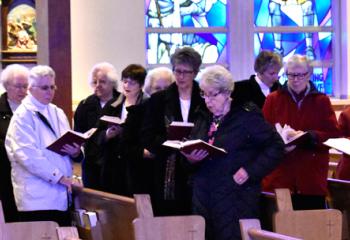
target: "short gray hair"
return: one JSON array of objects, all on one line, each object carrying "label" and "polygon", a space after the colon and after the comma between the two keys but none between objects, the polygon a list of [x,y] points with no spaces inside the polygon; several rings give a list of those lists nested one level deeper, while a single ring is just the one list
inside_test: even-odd
[{"label": "short gray hair", "polygon": [[172,71],[167,67],[157,67],[149,71],[145,79],[144,90],[144,92],[148,94],[149,95],[151,95],[151,89],[152,85],[154,82],[158,77],[159,76],[165,76],[165,79],[168,80],[169,84],[175,82],[175,77]]},{"label": "short gray hair", "polygon": [[234,80],[232,74],[224,67],[220,65],[214,65],[212,66],[206,67],[203,71],[200,76],[200,87],[207,86],[212,87],[221,91],[222,92],[232,92],[234,89]]},{"label": "short gray hair", "polygon": [[115,68],[111,63],[105,62],[101,62],[94,65],[91,70],[88,77],[88,81],[91,87],[93,84],[95,75],[100,71],[104,71],[108,80],[113,83],[115,89],[116,88],[117,88],[118,77],[117,72]]},{"label": "short gray hair", "polygon": [[312,63],[310,59],[306,56],[304,55],[296,54],[292,56],[291,56],[287,61],[284,66],[284,69],[287,74],[288,70],[289,67],[298,66],[304,67],[309,73],[312,73],[313,69]]},{"label": "short gray hair", "polygon": [[29,81],[29,87],[30,87],[36,84],[38,81],[39,80],[46,77],[53,79],[55,79],[55,75],[56,76],[54,71],[50,66],[46,65],[39,65],[34,67],[30,70]]},{"label": "short gray hair", "polygon": [[1,80],[0,80],[5,89],[7,89],[8,85],[14,80],[16,76],[21,75],[22,75],[28,78],[29,74],[29,69],[22,65],[18,64],[10,64],[12,65],[8,65],[1,73]]}]

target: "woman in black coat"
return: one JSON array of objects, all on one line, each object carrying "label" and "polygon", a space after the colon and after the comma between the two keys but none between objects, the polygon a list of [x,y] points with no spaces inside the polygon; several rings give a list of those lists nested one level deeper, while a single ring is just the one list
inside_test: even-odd
[{"label": "woman in black coat", "polygon": [[[116,90],[117,86],[117,77],[116,70],[113,65],[107,62],[102,62],[94,65],[89,75],[89,84],[95,92],[80,102],[74,114],[74,130],[83,133],[96,126],[100,117],[102,116],[102,108],[106,105],[108,105],[115,101],[119,94]],[[92,137],[84,144],[84,153],[85,157],[82,164],[82,175],[84,186],[90,188],[101,190],[102,188],[101,183],[101,179],[102,157],[97,143],[96,142],[96,138]]]},{"label": "woman in black coat", "polygon": [[99,149],[103,156],[103,163],[101,176],[102,180],[102,190],[120,195],[131,196],[135,193],[143,193],[142,180],[142,171],[143,149],[139,142],[139,129],[140,131],[143,115],[143,105],[147,97],[143,94],[142,89],[146,75],[145,68],[137,64],[129,64],[122,72],[122,80],[123,93],[119,96],[117,100],[110,104],[105,106],[102,111],[102,115],[113,116],[118,117],[125,122],[121,125],[109,125],[102,121],[99,122],[98,131],[95,137],[100,148]]},{"label": "woman in black coat", "polygon": [[166,90],[155,93],[150,98],[145,115],[143,129],[141,137],[145,148],[145,156],[154,157],[154,165],[153,190],[151,194],[152,205],[154,210],[155,215],[185,215],[191,213],[191,187],[188,180],[189,173],[183,158],[179,152],[163,147],[162,143],[167,140],[167,128],[172,121],[189,122],[194,122],[195,118],[195,111],[200,108],[205,109],[204,100],[200,97],[198,83],[194,81],[201,64],[201,57],[196,51],[189,47],[185,47],[177,50],[171,57],[171,61],[176,82],[170,85]]},{"label": "woman in black coat", "polygon": [[0,96],[0,198],[2,205],[6,222],[13,222],[18,221],[18,213],[14,198],[12,182],[11,181],[11,165],[6,152],[5,145],[5,139],[8,127],[14,111],[15,111],[27,93],[29,70],[24,66],[16,64],[13,64],[6,67],[1,74],[1,82],[6,90],[7,91]]},{"label": "woman in black coat", "polygon": [[205,150],[197,149],[190,154],[184,154],[195,169],[192,176],[193,186],[193,205],[194,213],[204,216],[206,220],[206,239],[215,239],[219,240],[230,239],[241,239],[239,225],[239,219],[246,218],[258,218],[259,198],[261,190],[260,185],[262,178],[272,170],[282,159],[284,146],[279,134],[264,120],[261,112],[256,105],[249,103],[243,105],[234,103],[230,97],[234,84],[231,74],[224,67],[216,65],[205,69],[201,77],[200,83],[201,93],[210,112],[197,112],[195,126],[191,134],[191,138],[204,140],[227,151],[227,155],[215,156],[209,156]]}]

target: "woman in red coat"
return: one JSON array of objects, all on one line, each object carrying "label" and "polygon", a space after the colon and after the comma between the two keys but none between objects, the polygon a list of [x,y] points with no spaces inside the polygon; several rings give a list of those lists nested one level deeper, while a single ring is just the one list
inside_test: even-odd
[{"label": "woman in red coat", "polygon": [[[339,162],[336,171],[336,175],[335,173],[336,178],[344,180],[350,180],[350,156],[346,154],[343,154],[342,157]],[[339,126],[343,136],[349,138],[350,136],[350,107],[347,107],[340,115],[338,120]]]},{"label": "woman in red coat", "polygon": [[285,148],[286,153],[285,158],[279,166],[269,175],[263,181],[263,189],[266,191],[272,191],[277,188],[288,188],[291,190],[294,209],[314,209],[325,208],[325,198],[327,191],[327,179],[329,155],[328,150],[322,143],[329,138],[338,137],[340,133],[338,127],[336,117],[329,99],[325,94],[319,93],[310,80],[312,72],[312,68],[307,57],[300,55],[293,55],[287,62],[285,66],[285,70],[288,80],[281,89],[270,94],[267,98],[263,109],[263,113],[267,121],[273,124],[279,123],[283,126],[285,124],[289,125],[290,129],[287,135],[292,136],[301,131],[306,132],[307,138],[301,143],[296,146],[289,146]]}]

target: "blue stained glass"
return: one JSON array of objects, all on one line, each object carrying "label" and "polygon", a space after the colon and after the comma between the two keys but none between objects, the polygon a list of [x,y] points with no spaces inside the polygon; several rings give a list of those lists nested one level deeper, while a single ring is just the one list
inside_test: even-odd
[{"label": "blue stained glass", "polygon": [[[164,34],[153,33],[149,33],[147,39],[147,58],[148,64],[166,64],[170,63],[170,55],[174,52],[177,47],[182,46],[191,46],[202,55],[203,63],[227,63],[226,54],[226,47],[227,37],[226,33],[217,33],[213,34],[209,33],[185,34],[180,33]],[[176,42],[171,40],[176,38],[181,41],[181,45],[174,44]]]},{"label": "blue stained glass", "polygon": [[[171,27],[226,27],[226,1],[217,1],[214,3],[211,1],[202,0],[196,1],[186,1],[182,3],[172,0],[145,0],[145,8],[146,27],[162,27],[166,28]],[[175,3],[179,3],[179,10],[175,10],[178,8]]]},{"label": "blue stained glass", "polygon": [[331,4],[332,0],[324,0],[320,1],[312,0],[302,0],[298,1],[290,0],[254,0],[254,17],[255,25],[258,26],[268,27],[271,26],[323,26],[327,23],[327,19],[331,18]]}]

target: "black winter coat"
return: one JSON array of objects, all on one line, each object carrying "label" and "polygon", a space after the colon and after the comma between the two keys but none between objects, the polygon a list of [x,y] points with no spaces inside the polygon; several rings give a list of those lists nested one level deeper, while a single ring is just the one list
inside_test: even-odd
[{"label": "black winter coat", "polygon": [[12,113],[11,109],[7,100],[7,93],[3,93],[0,98],[0,184],[0,199],[2,203],[6,222],[11,222],[18,221],[17,210],[15,203],[11,178],[11,167],[9,159],[8,159],[5,147],[5,139],[8,127],[13,114]]},{"label": "black winter coat", "polygon": [[[284,147],[283,143],[279,135],[270,124],[266,122],[257,106],[251,103],[242,105],[232,103],[231,108],[218,127],[215,137],[214,145],[225,149],[229,154],[215,158],[207,158],[195,166],[195,172],[192,177],[193,183],[193,201],[194,213],[204,216],[206,220],[206,233],[207,239],[225,240],[228,239],[240,239],[239,219],[244,218],[258,218],[258,203],[261,189],[260,184],[263,177],[273,170],[282,159]],[[191,138],[195,139],[199,138],[207,141],[207,135],[212,117],[205,113],[199,113]],[[245,169],[249,176],[248,180],[243,184],[239,186],[233,179],[233,175],[242,167]]]}]

